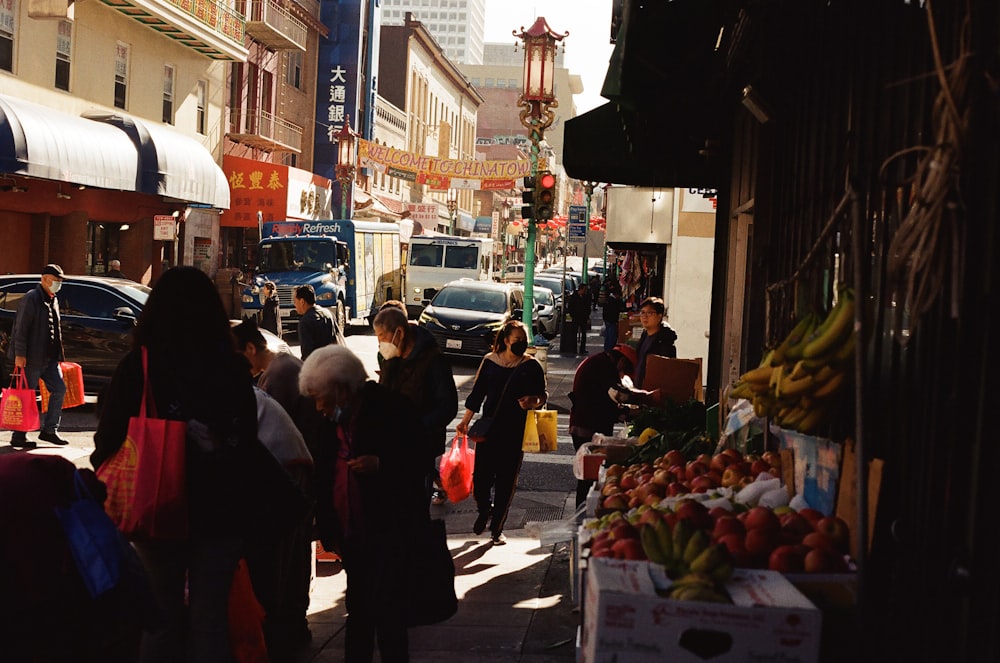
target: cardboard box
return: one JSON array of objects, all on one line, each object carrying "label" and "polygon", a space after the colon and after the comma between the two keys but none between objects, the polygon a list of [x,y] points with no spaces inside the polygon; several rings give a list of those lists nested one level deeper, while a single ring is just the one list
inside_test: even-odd
[{"label": "cardboard box", "polygon": [[677,403],[685,403],[694,398],[703,399],[702,388],[702,382],[701,359],[677,359],[654,355],[648,355],[646,359],[646,370],[642,389],[649,391],[659,389],[663,398],[668,398]]},{"label": "cardboard box", "polygon": [[822,613],[781,574],[773,571],[738,569],[726,587],[734,604],[679,601],[659,596],[656,588],[666,589],[670,583],[660,565],[604,559],[588,560],[584,598],[581,662],[590,663],[607,663],[626,661],[630,663],[702,663],[707,660],[717,663],[748,663],[756,661],[781,661],[785,663],[806,663],[819,661]]}]

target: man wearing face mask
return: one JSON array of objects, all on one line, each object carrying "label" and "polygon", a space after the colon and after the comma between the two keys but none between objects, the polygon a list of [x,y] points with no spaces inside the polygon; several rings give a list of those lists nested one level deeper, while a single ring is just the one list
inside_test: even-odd
[{"label": "man wearing face mask", "polygon": [[433,449],[433,455],[427,459],[427,482],[428,496],[437,505],[446,500],[438,482],[437,457],[444,453],[448,425],[456,416],[458,409],[457,391],[450,363],[444,356],[431,333],[421,327],[409,324],[406,312],[391,305],[382,309],[372,321],[379,344],[379,353],[383,360],[378,380],[388,391],[402,395],[412,403],[419,414],[419,431],[427,441],[425,448]]},{"label": "man wearing face mask", "polygon": [[[39,285],[24,295],[19,304],[12,331],[8,354],[14,361],[15,367],[24,371],[30,388],[37,389],[39,380],[43,381],[50,394],[47,412],[42,415],[39,439],[57,445],[67,445],[67,441],[58,435],[58,430],[66,388],[59,363],[65,359],[61,335],[59,305],[56,295],[62,285],[64,273],[60,265],[48,264],[42,271]],[[10,445],[15,448],[28,449],[36,447],[36,442],[26,440],[26,432],[14,431]]]}]

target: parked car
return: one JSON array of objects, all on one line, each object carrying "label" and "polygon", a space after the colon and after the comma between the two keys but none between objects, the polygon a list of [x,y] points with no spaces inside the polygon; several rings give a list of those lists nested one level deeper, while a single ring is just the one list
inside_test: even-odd
[{"label": "parked car", "polygon": [[521,319],[523,312],[523,285],[511,283],[499,283],[463,279],[447,283],[439,290],[421,314],[418,323],[432,333],[439,346],[446,354],[481,357],[490,351],[497,331],[510,319]]},{"label": "parked car", "polygon": [[553,339],[558,335],[561,321],[561,307],[557,306],[553,293],[549,288],[535,286],[534,291],[534,304],[537,316],[536,333],[540,334],[547,339]]},{"label": "parked car", "polygon": [[[137,320],[147,300],[150,290],[147,286],[125,279],[90,276],[67,276],[57,296],[60,308],[62,337],[66,360],[80,364],[83,372],[86,392],[93,394],[109,381],[120,360],[131,347],[131,336]],[[13,360],[6,358],[17,307],[22,297],[40,283],[40,274],[0,275],[0,349],[3,353],[3,373],[0,377],[4,386],[8,383]]]},{"label": "parked car", "polygon": [[503,272],[501,280],[504,282],[523,282],[524,278],[524,272],[525,266],[522,264],[509,264]]},{"label": "parked car", "polygon": [[564,298],[565,283],[559,276],[551,274],[540,274],[535,276],[533,283],[534,287],[541,287],[550,290],[553,294],[555,305],[561,313],[564,309]]}]

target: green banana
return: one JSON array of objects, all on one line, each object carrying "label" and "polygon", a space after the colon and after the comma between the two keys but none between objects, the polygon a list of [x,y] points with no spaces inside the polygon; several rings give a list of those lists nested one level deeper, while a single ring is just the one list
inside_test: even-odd
[{"label": "green banana", "polygon": [[819,322],[819,318],[814,312],[810,312],[799,321],[779,346],[775,349],[772,361],[776,363],[784,363],[797,360],[801,354],[801,349],[803,342],[809,335]]},{"label": "green banana", "polygon": [[704,530],[696,529],[688,541],[683,553],[683,561],[690,567],[691,562],[699,556],[711,543],[710,537]]},{"label": "green banana", "polygon": [[715,588],[715,582],[709,575],[700,573],[689,572],[672,581],[671,590],[686,587],[698,587]]},{"label": "green banana", "polygon": [[658,545],[668,563],[672,561],[675,556],[674,552],[672,534],[670,528],[665,521],[661,519],[654,524],[654,529],[657,536]]},{"label": "green banana", "polygon": [[659,545],[657,536],[653,526],[648,524],[640,527],[640,542],[648,560],[654,563],[663,565],[667,563],[667,559],[664,554]]},{"label": "green banana", "polygon": [[842,370],[835,373],[827,380],[815,389],[812,394],[816,398],[825,398],[836,392],[844,381],[846,377],[846,371]]},{"label": "green banana", "polygon": [[852,329],[851,333],[838,350],[836,350],[832,357],[832,362],[837,364],[844,362],[852,357],[856,346],[856,334]]},{"label": "green banana", "polygon": [[733,576],[734,566],[732,562],[726,562],[715,567],[710,574],[713,579],[720,584],[724,584]]},{"label": "green banana", "polygon": [[695,532],[694,526],[687,519],[680,519],[674,525],[672,531],[672,557],[676,560],[682,560],[688,544],[689,540]]},{"label": "green banana", "polygon": [[813,358],[826,354],[844,340],[853,328],[855,307],[853,290],[845,289],[841,294],[841,298],[829,315],[830,323],[823,333],[811,340],[803,349],[802,357],[807,358]]},{"label": "green banana", "polygon": [[718,566],[731,560],[728,550],[725,545],[716,543],[710,545],[693,560],[689,565],[692,572],[699,573],[711,574]]},{"label": "green banana", "polygon": [[793,379],[789,376],[784,376],[779,385],[777,395],[780,398],[794,398],[810,392],[818,385],[815,376],[806,374],[803,378]]}]

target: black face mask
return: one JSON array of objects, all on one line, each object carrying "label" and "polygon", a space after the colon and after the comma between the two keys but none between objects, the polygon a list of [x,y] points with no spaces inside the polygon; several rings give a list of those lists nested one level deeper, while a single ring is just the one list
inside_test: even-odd
[{"label": "black face mask", "polygon": [[509,346],[512,353],[518,356],[524,355],[527,349],[528,345],[527,341],[518,341],[510,344]]}]

